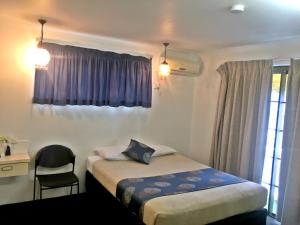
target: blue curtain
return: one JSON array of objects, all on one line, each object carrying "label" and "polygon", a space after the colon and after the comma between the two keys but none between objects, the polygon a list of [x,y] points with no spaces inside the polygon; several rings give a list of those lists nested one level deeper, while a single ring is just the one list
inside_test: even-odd
[{"label": "blue curtain", "polygon": [[51,58],[47,70],[36,69],[35,76],[34,92],[33,103],[42,104],[65,105],[85,105],[108,106],[116,107],[121,106],[132,107],[136,106],[151,107],[152,93],[152,65],[151,60],[144,57],[102,51],[71,46],[66,46],[50,43],[44,43],[44,47],[49,51]]}]

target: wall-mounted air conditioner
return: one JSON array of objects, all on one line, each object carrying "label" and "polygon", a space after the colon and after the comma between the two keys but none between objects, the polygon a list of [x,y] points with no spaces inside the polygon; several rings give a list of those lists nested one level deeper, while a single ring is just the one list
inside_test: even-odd
[{"label": "wall-mounted air conditioner", "polygon": [[[203,63],[199,55],[192,53],[182,52],[172,51],[168,51],[167,54],[167,61],[170,66],[171,70],[171,75],[177,75],[188,76],[192,77],[200,75],[203,69]],[[163,58],[160,59],[163,60]]]}]

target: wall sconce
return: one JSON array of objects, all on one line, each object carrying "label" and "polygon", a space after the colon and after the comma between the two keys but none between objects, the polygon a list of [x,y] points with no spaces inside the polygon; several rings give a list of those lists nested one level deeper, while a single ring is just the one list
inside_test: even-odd
[{"label": "wall sconce", "polygon": [[167,62],[166,59],[166,49],[169,44],[170,43],[163,43],[163,44],[165,48],[164,56],[164,60],[160,65],[159,69],[159,73],[161,77],[161,78],[165,78],[170,75],[170,67]]},{"label": "wall sconce", "polygon": [[47,21],[43,19],[39,19],[38,21],[41,25],[41,38],[38,44],[34,54],[35,66],[36,69],[47,69],[47,66],[50,60],[50,55],[47,49],[43,48],[43,29],[44,25]]}]

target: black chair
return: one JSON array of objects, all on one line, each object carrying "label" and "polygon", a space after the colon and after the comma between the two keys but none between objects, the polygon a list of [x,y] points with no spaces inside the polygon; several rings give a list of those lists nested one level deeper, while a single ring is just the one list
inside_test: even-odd
[{"label": "black chair", "polygon": [[[72,151],[68,148],[64,146],[60,145],[50,145],[41,149],[37,154],[35,160],[34,184],[34,191],[33,198],[35,201],[36,189],[36,178],[39,182],[40,194],[40,199],[42,199],[42,191],[44,190],[65,187],[71,187],[70,194],[72,194],[72,190],[73,186],[77,186],[77,191],[79,194],[79,182],[78,177],[74,174],[75,156]],[[48,174],[37,174],[37,169],[39,166],[47,168],[56,168],[60,167],[65,166],[70,163],[73,164],[72,171],[62,173]]]}]

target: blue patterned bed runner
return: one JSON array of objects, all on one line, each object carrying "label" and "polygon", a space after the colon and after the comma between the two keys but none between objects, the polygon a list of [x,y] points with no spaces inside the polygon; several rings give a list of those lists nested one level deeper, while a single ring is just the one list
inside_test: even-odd
[{"label": "blue patterned bed runner", "polygon": [[121,202],[142,219],[143,217],[143,207],[146,202],[151,199],[162,196],[179,194],[213,188],[233,184],[245,182],[248,181],[241,178],[216,170],[212,168],[206,168],[208,169],[203,169],[192,171],[176,173],[159,176],[148,177],[138,178],[131,178],[122,180],[118,183],[116,193],[117,199]]}]

